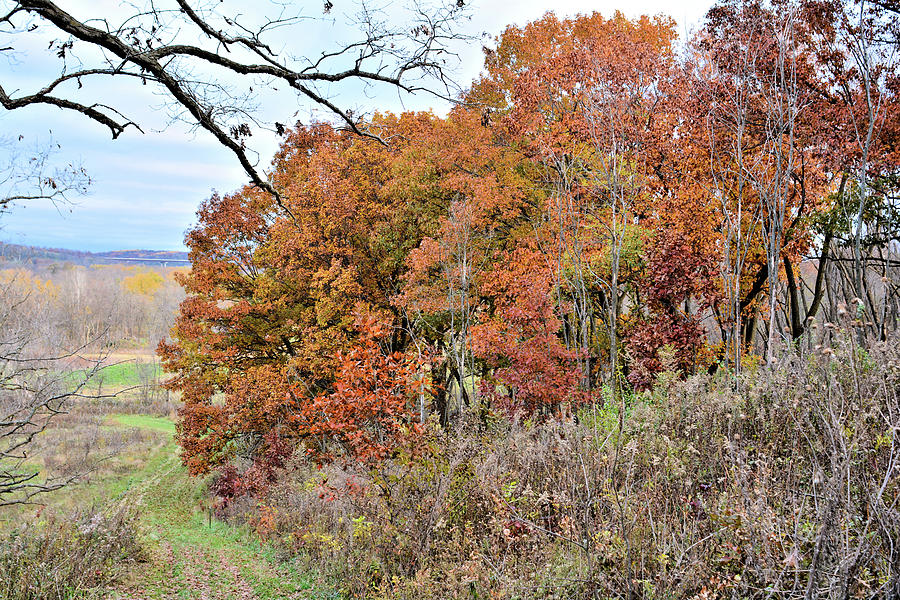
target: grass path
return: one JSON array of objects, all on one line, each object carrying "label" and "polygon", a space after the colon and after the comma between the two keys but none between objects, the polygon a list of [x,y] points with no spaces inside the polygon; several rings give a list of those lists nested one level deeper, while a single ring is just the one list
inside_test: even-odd
[{"label": "grass path", "polygon": [[313,591],[313,580],[291,563],[279,563],[270,548],[256,540],[248,531],[209,518],[203,508],[204,495],[201,482],[188,477],[177,456],[173,437],[174,425],[170,419],[141,415],[119,415],[113,419],[118,426],[143,428],[160,432],[168,437],[166,443],[153,453],[140,469],[114,483],[109,490],[116,496],[123,495],[139,509],[144,545],[149,550],[149,561],[133,572],[131,579],[109,594],[110,599],[194,599],[211,600],[226,599],[327,598],[335,597]]}]

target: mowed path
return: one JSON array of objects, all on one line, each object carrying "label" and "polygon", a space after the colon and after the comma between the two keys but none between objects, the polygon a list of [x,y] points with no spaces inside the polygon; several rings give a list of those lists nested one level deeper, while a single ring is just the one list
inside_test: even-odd
[{"label": "mowed path", "polygon": [[177,456],[177,450],[173,439],[174,425],[170,419],[140,415],[122,415],[115,418],[119,425],[156,430],[168,436],[168,441],[155,452],[140,470],[122,479],[119,491],[139,510],[144,545],[148,552],[149,562],[137,566],[129,581],[109,593],[108,598],[121,600],[180,599],[217,600],[221,599],[328,598],[335,596],[313,591],[313,581],[291,564],[278,563],[270,548],[256,540],[245,530],[209,518],[202,508],[204,495],[201,483],[189,477]]}]

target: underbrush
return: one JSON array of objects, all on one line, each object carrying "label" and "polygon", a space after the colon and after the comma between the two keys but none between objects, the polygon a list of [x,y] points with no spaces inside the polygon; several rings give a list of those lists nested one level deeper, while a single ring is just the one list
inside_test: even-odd
[{"label": "underbrush", "polygon": [[66,379],[72,382],[80,382],[90,375],[82,391],[85,395],[92,398],[98,409],[111,405],[129,412],[166,416],[173,413],[179,405],[176,397],[160,385],[165,376],[158,362],[154,360],[147,361],[136,358],[127,358],[107,364],[91,375],[89,369],[76,369],[66,373]]},{"label": "underbrush", "polygon": [[0,600],[47,600],[102,597],[110,585],[121,579],[135,562],[145,558],[137,539],[136,514],[121,502],[113,507],[76,512],[67,516],[42,515],[4,535],[0,542]]},{"label": "underbrush", "polygon": [[246,521],[287,556],[299,557],[336,582],[346,596],[356,598],[819,598],[896,597],[900,594],[900,465],[900,351],[893,341],[863,351],[849,343],[815,356],[788,356],[777,369],[749,371],[737,379],[727,373],[684,381],[664,374],[653,392],[584,409],[574,421],[531,423],[492,416],[466,422],[450,433],[433,428],[429,436],[376,469],[331,465],[320,469],[297,460],[264,495],[231,499],[220,512],[229,518]]},{"label": "underbrush", "polygon": [[[55,415],[41,435],[34,439],[29,450],[29,464],[57,480],[73,480],[81,482],[104,480],[130,472],[146,455],[168,438],[153,428],[128,426],[131,420],[141,417],[141,404],[139,399],[123,396],[112,398],[83,398],[71,402],[63,413]],[[173,413],[175,409],[173,405],[164,407]],[[169,414],[160,410],[150,414]]]}]

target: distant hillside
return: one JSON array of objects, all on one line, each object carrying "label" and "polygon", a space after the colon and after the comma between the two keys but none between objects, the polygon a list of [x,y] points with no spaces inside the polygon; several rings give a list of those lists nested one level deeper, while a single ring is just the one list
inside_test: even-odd
[{"label": "distant hillside", "polygon": [[188,264],[188,253],[181,251],[167,251],[136,249],[132,250],[120,250],[98,253],[94,253],[76,250],[38,247],[4,243],[0,241],[0,261],[7,263],[13,263],[25,266],[42,266],[52,263],[68,263],[87,266],[97,264],[144,264],[148,266],[175,266]]},{"label": "distant hillside", "polygon": [[142,259],[142,260],[166,262],[175,261],[188,261],[188,253],[181,251],[136,250],[118,250],[108,252],[98,253],[92,256],[115,260],[126,259]]}]

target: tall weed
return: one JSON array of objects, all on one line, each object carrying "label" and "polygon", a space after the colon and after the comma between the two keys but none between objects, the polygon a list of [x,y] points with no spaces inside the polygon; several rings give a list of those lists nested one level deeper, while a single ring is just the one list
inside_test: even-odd
[{"label": "tall weed", "polygon": [[0,542],[0,600],[47,600],[102,597],[109,586],[121,578],[134,563],[144,559],[136,534],[136,517],[133,511],[122,503],[109,508],[77,512],[66,517],[54,515],[42,516],[11,531]]},{"label": "tall weed", "polygon": [[585,409],[576,419],[538,424],[509,421],[496,416],[464,422],[451,433],[434,428],[427,445],[405,449],[377,469],[332,465],[319,470],[298,460],[264,496],[230,504],[230,517],[247,520],[288,555],[305,557],[353,598],[815,598],[900,597],[900,351],[896,340],[862,350],[847,336],[836,336],[834,346],[812,356],[786,355],[777,369],[748,369],[738,380],[726,373],[680,381],[663,375],[654,391]]}]

